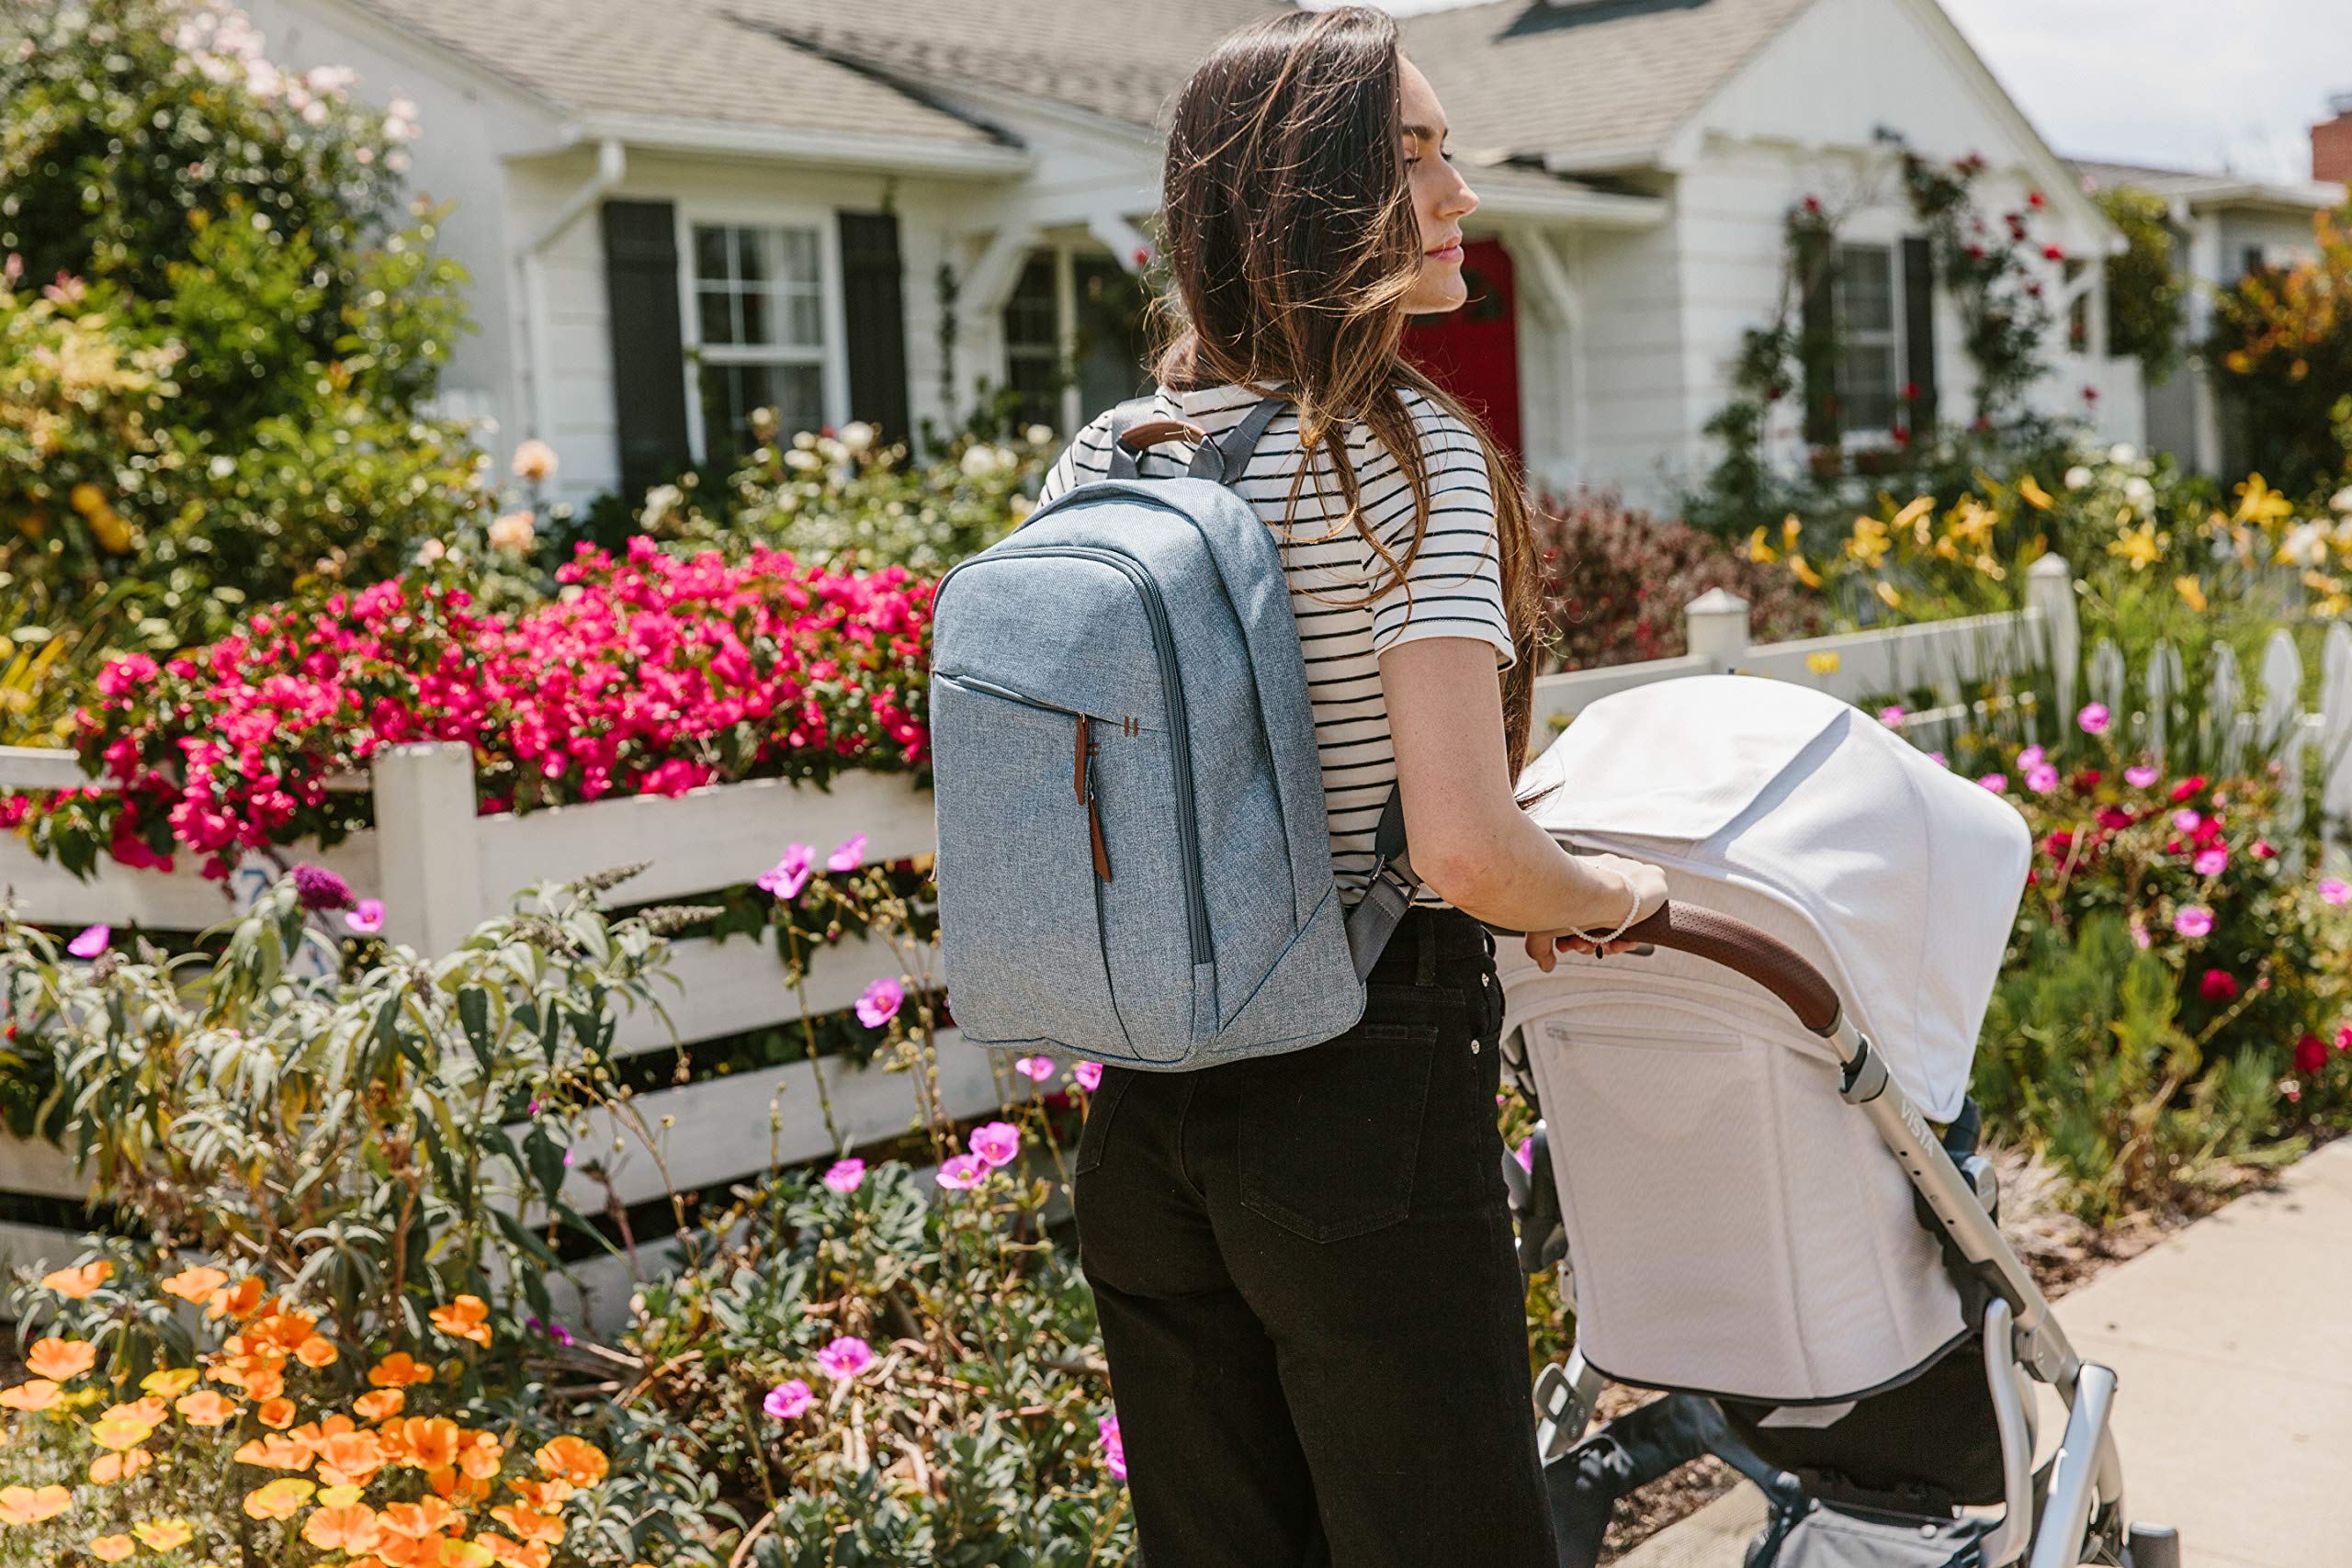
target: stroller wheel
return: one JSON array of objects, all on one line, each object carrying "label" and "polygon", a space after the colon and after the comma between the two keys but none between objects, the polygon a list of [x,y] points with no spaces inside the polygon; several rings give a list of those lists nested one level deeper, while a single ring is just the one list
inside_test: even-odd
[{"label": "stroller wheel", "polygon": [[2181,1568],[2179,1532],[2172,1527],[2135,1523],[2129,1528],[2126,1558],[2129,1568]]}]

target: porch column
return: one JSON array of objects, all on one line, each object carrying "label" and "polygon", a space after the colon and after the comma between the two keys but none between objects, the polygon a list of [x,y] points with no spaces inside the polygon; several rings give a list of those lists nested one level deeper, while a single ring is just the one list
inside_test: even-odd
[{"label": "porch column", "polygon": [[[1583,299],[1575,273],[1543,230],[1531,224],[1505,228],[1499,237],[1513,263],[1534,285],[1523,295],[1533,306],[1540,323],[1555,335],[1545,358],[1551,367],[1552,393],[1545,401],[1565,411],[1567,427],[1555,449],[1581,479],[1589,458],[1588,361]],[[1568,235],[1568,243],[1580,249],[1574,235]]]}]

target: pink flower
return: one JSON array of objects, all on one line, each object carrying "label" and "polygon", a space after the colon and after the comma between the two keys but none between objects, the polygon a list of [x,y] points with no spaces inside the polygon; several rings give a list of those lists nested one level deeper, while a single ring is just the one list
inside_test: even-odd
[{"label": "pink flower", "polygon": [[2104,704],[2094,702],[2085,705],[2077,715],[2077,725],[2085,733],[2096,736],[2103,734],[2110,728],[2112,715]]},{"label": "pink flower", "polygon": [[853,1156],[839,1159],[830,1167],[821,1179],[823,1185],[834,1192],[845,1195],[855,1191],[862,1182],[865,1169],[865,1162],[861,1158]]},{"label": "pink flower", "polygon": [[756,878],[755,886],[779,898],[786,900],[794,898],[807,883],[811,873],[814,852],[813,846],[795,842],[789,844],[777,864]]},{"label": "pink flower", "polygon": [[2135,921],[2131,928],[2131,932],[2136,947],[2144,950],[2152,946],[2153,937],[2144,926]]},{"label": "pink flower", "polygon": [[814,1403],[814,1394],[804,1380],[794,1379],[777,1384],[767,1393],[761,1405],[764,1414],[775,1420],[787,1421],[797,1419]]},{"label": "pink flower", "polygon": [[2175,813],[2172,818],[2173,825],[2177,830],[2184,832],[2194,832],[2203,821],[2202,816],[2193,809],[2184,808]]},{"label": "pink flower", "polygon": [[345,921],[347,927],[356,933],[363,935],[376,934],[382,930],[385,913],[384,905],[380,899],[361,899],[355,908],[345,913]]},{"label": "pink flower", "polygon": [[2318,886],[2318,892],[2322,899],[2332,906],[2341,907],[2352,902],[2352,885],[2336,878],[2322,879]]},{"label": "pink flower", "polygon": [[1105,1466],[1114,1478],[1125,1482],[1128,1476],[1118,1417],[1113,1415],[1098,1418],[1099,1441],[1104,1456]]},{"label": "pink flower", "polygon": [[972,1155],[990,1168],[1001,1168],[1011,1163],[1017,1156],[1021,1143],[1021,1135],[1018,1129],[1010,1123],[1000,1121],[990,1122],[975,1129],[970,1134],[969,1145]]},{"label": "pink flower", "polygon": [[107,923],[96,923],[85,928],[67,944],[67,952],[77,958],[94,959],[107,949],[111,939],[111,929]]},{"label": "pink flower", "polygon": [[831,1340],[818,1353],[817,1359],[821,1370],[835,1381],[845,1381],[856,1376],[867,1369],[875,1359],[867,1341],[854,1336],[840,1336]]},{"label": "pink flower", "polygon": [[854,834],[832,851],[826,863],[828,869],[836,872],[853,871],[862,863],[868,836],[862,831]]},{"label": "pink flower", "polygon": [[1090,1094],[1099,1089],[1103,1066],[1099,1063],[1081,1060],[1073,1065],[1072,1075],[1080,1089]]},{"label": "pink flower", "polygon": [[1522,1141],[1514,1153],[1514,1157],[1522,1168],[1532,1175],[1532,1136]]},{"label": "pink flower", "polygon": [[2029,788],[2039,794],[2046,794],[2055,789],[2059,781],[2059,773],[2054,766],[2044,763],[2034,767],[2026,774],[2025,783]]},{"label": "pink flower", "polygon": [[985,1168],[976,1156],[969,1155],[956,1155],[944,1161],[937,1169],[935,1179],[938,1185],[950,1190],[967,1190],[978,1186],[985,1174]]},{"label": "pink flower", "polygon": [[2159,770],[2152,766],[2135,765],[2125,768],[2123,776],[2127,784],[2133,788],[2144,789],[2154,784],[2160,776]]},{"label": "pink flower", "polygon": [[2192,861],[2192,868],[2198,875],[2209,877],[2220,874],[2226,867],[2228,861],[2227,849],[2218,844],[2198,852]]},{"label": "pink flower", "polygon": [[1996,772],[1983,775],[1977,781],[1981,786],[1994,793],[2005,793],[2007,782],[2004,774]]},{"label": "pink flower", "polygon": [[1892,728],[1899,728],[1906,717],[1905,710],[1900,705],[1893,705],[1880,710],[1877,717],[1882,724]]},{"label": "pink flower", "polygon": [[2023,749],[2017,756],[2015,765],[2022,772],[2041,766],[2045,760],[2044,749],[2037,744]]},{"label": "pink flower", "polygon": [[1036,1082],[1042,1083],[1053,1076],[1055,1069],[1052,1058],[1042,1055],[1018,1057],[1013,1064],[1014,1069]]},{"label": "pink flower", "polygon": [[2352,1025],[2340,1025],[2335,1039],[2335,1049],[2340,1052],[2352,1052]]},{"label": "pink flower", "polygon": [[872,981],[861,996],[856,1005],[856,1012],[860,1021],[869,1028],[881,1027],[897,1015],[904,997],[903,988],[898,980],[884,976]]},{"label": "pink flower", "polygon": [[2219,969],[2208,969],[2202,976],[2199,987],[2201,998],[2209,1003],[2225,1003],[2235,998],[2240,993],[2240,985],[2232,975]]},{"label": "pink flower", "polygon": [[2181,908],[2176,914],[2172,924],[2176,933],[2185,938],[2195,939],[2208,935],[2214,927],[2211,911],[2200,906],[2189,905]]},{"label": "pink flower", "polygon": [[339,875],[323,868],[301,863],[294,868],[292,874],[300,907],[307,911],[346,909],[353,906],[354,896],[347,883]]},{"label": "pink flower", "polygon": [[1941,750],[1928,752],[1928,759],[1939,766],[1949,766],[1948,757]]}]

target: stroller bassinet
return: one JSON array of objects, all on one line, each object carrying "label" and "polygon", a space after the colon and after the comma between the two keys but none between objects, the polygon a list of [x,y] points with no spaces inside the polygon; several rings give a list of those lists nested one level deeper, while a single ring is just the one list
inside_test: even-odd
[{"label": "stroller bassinet", "polygon": [[[1555,785],[1529,812],[1571,849],[1619,852],[1665,868],[1669,906],[1628,935],[1656,944],[1655,956],[1602,960],[1566,953],[1549,976],[1504,943],[1507,1061],[1543,1114],[1533,1179],[1510,1168],[1530,1270],[1559,1255],[1578,1334],[1574,1354],[1538,1381],[1543,1440],[1568,1537],[1596,1540],[1612,1491],[1707,1447],[1730,1458],[1775,1496],[1775,1524],[1750,1551],[1748,1568],[1894,1568],[1894,1564],[2171,1565],[2170,1532],[2126,1527],[2120,1462],[2106,1422],[2114,1376],[2078,1359],[1993,1219],[1996,1198],[1965,1091],[1977,1033],[2021,894],[2031,845],[2013,807],[1938,765],[1849,705],[1812,690],[1751,677],[1702,676],[1643,686],[1593,703],[1525,774],[1521,797]],[[1586,1437],[1602,1381],[1669,1391],[1672,1400]],[[2058,1454],[2036,1471],[2032,1380],[2053,1385],[2069,1410]]]}]

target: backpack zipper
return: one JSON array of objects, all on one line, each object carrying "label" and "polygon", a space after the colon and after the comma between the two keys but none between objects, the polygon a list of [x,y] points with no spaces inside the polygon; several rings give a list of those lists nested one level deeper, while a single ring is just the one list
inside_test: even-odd
[{"label": "backpack zipper", "polygon": [[[1091,547],[1070,545],[1041,545],[997,551],[996,558],[1058,555],[1095,560],[1117,570],[1136,586],[1151,626],[1169,719],[1177,799],[1178,833],[1186,898],[1192,963],[1210,963],[1211,946],[1199,863],[1187,720],[1181,681],[1176,671],[1172,632],[1160,592],[1148,572],[1117,552]],[[957,570],[982,557],[958,563]],[[940,591],[934,590],[934,614]]]},{"label": "backpack zipper", "polygon": [[1074,795],[1087,808],[1090,858],[1096,874],[1106,883],[1113,880],[1101,825],[1091,762],[1096,748],[1091,737],[1091,716],[1084,712],[1039,699],[976,676],[938,671],[939,679],[1017,704],[1074,718],[1075,739],[1073,782]]}]

